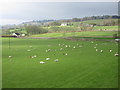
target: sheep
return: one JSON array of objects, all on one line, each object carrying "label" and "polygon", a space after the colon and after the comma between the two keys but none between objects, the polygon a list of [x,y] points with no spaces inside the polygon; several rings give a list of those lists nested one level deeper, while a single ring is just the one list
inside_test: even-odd
[{"label": "sheep", "polygon": [[112,50],[109,51],[112,52]]},{"label": "sheep", "polygon": [[48,52],[48,50],[45,51]]},{"label": "sheep", "polygon": [[96,48],[95,46],[94,48]]},{"label": "sheep", "polygon": [[66,52],[65,55],[68,55]]},{"label": "sheep", "polygon": [[114,56],[119,56],[119,54],[117,53],[115,53]]},{"label": "sheep", "polygon": [[104,50],[100,50],[101,54],[103,51]]},{"label": "sheep", "polygon": [[31,56],[31,58],[34,58],[34,56]]},{"label": "sheep", "polygon": [[40,64],[45,64],[45,62],[41,61],[40,60]]},{"label": "sheep", "polygon": [[48,52],[52,50],[50,49],[48,49]]},{"label": "sheep", "polygon": [[95,50],[98,51],[98,49]]},{"label": "sheep", "polygon": [[12,56],[7,56],[10,58],[12,58]]},{"label": "sheep", "polygon": [[57,62],[60,60],[56,59],[53,61]]},{"label": "sheep", "polygon": [[116,42],[120,42],[120,39],[115,39]]},{"label": "sheep", "polygon": [[65,47],[68,47],[66,44]]},{"label": "sheep", "polygon": [[50,60],[50,58],[46,58],[46,60]]},{"label": "sheep", "polygon": [[26,51],[30,51],[32,50],[28,50]]},{"label": "sheep", "polygon": [[63,50],[63,48],[60,48],[60,50]]},{"label": "sheep", "polygon": [[78,46],[81,47],[83,46]]},{"label": "sheep", "polygon": [[94,43],[92,40],[91,43]]},{"label": "sheep", "polygon": [[77,48],[75,46],[72,48]]},{"label": "sheep", "polygon": [[28,46],[31,48],[33,46]]},{"label": "sheep", "polygon": [[37,57],[35,54],[34,57]]},{"label": "sheep", "polygon": [[47,51],[46,49],[46,52],[50,52],[51,50],[52,49],[48,49]]}]

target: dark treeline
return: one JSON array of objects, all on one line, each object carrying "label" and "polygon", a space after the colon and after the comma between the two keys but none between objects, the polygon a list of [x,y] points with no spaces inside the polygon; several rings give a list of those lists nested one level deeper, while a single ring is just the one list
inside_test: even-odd
[{"label": "dark treeline", "polygon": [[112,16],[108,15],[104,15],[102,16],[94,16],[88,17],[78,18],[74,18],[66,20],[59,20],[62,22],[77,22],[89,20],[104,19],[120,19],[120,16],[114,15]]}]

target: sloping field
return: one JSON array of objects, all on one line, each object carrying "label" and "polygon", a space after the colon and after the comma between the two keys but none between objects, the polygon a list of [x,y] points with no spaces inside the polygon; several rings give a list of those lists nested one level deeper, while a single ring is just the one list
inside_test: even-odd
[{"label": "sloping field", "polygon": [[[97,41],[73,41],[61,39],[23,39],[11,38],[10,40],[10,44],[9,43],[9,38],[3,38],[2,48],[3,50],[2,56],[3,60],[3,88],[117,88],[118,86],[118,57],[113,55],[118,51],[117,43],[113,42]],[[44,64],[40,64],[40,61],[46,62]],[[58,62],[55,62],[56,59],[58,59]],[[47,61],[46,58],[50,58]],[[10,48],[8,46],[10,45]],[[109,51],[112,50],[111,52]]]},{"label": "sloping field", "polygon": [[88,37],[99,36],[97,37],[102,36],[111,36],[112,38],[113,34],[117,34],[119,32],[112,32],[98,31],[85,31],[87,32],[83,31],[85,32],[68,32],[54,33],[47,33],[43,34],[33,35],[30,37],[65,37],[78,36],[82,36],[80,37],[85,36],[90,36]]}]

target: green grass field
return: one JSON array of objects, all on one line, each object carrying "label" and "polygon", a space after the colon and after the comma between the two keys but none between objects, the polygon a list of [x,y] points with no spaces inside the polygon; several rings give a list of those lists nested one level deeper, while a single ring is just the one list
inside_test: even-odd
[{"label": "green grass field", "polygon": [[95,36],[111,36],[112,38],[113,34],[117,34],[119,32],[112,32],[98,31],[100,32],[96,31],[92,32],[94,31],[88,31],[86,32],[69,32],[63,33],[65,32],[57,33],[47,33],[43,34],[33,35],[30,37],[65,37],[78,36],[82,36],[80,37],[86,36],[90,36],[88,37]]},{"label": "green grass field", "polygon": [[[97,41],[73,41],[61,39],[23,39],[11,38],[10,41],[10,50],[9,47],[9,38],[3,38],[2,48],[3,68],[3,88],[117,88],[118,86],[118,57],[113,55],[117,52],[118,48],[117,44],[115,42]],[[44,60],[45,64],[40,64],[39,62]],[[55,58],[59,60],[59,62],[54,62]],[[52,50],[50,52],[46,52],[47,48],[48,49]],[[33,56],[35,55],[38,57],[32,58],[30,57]],[[67,53],[69,55],[63,55],[63,53]],[[47,62],[46,58],[51,58]],[[98,51],[95,51],[97,47]],[[100,50],[104,50],[101,53]],[[109,50],[113,50],[110,53]],[[10,59],[9,56],[13,56]]]},{"label": "green grass field", "polygon": [[[105,21],[111,21],[112,20],[118,22],[118,19],[97,19],[95,20],[90,20],[82,21],[82,23],[89,24],[93,23],[98,24],[103,23]],[[81,22],[72,22],[73,25],[76,26],[80,25]]]}]

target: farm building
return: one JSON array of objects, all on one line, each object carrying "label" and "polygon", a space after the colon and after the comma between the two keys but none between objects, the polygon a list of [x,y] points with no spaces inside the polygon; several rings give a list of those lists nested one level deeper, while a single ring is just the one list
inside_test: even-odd
[{"label": "farm building", "polygon": [[67,26],[69,24],[65,23],[62,23],[61,26]]},{"label": "farm building", "polygon": [[20,35],[20,33],[14,33],[11,35],[19,37]]}]

